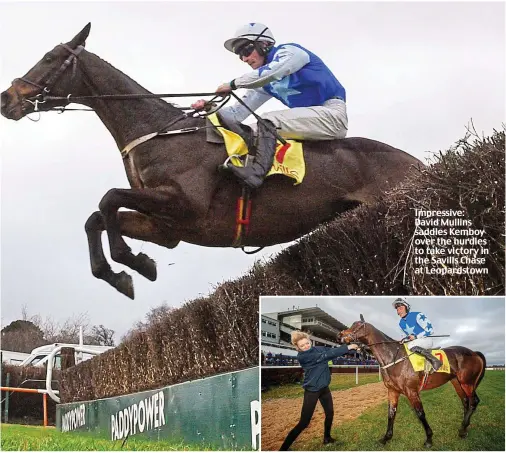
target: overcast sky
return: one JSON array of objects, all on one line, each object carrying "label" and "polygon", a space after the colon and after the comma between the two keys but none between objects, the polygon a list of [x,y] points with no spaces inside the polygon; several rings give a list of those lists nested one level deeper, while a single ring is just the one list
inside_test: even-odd
[{"label": "overcast sky", "polygon": [[[482,352],[486,357],[488,364],[505,364],[505,297],[406,297],[412,311],[423,312],[434,326],[434,335],[451,335],[447,338],[434,338],[434,347],[458,345]],[[392,338],[401,339],[402,335],[398,326],[399,318],[391,303],[396,299],[390,296],[362,297],[336,297],[312,296],[303,297],[263,296],[261,300],[261,313],[281,312],[295,308],[308,308],[317,306],[347,326],[360,319],[360,313],[364,316],[365,320]]]},{"label": "overcast sky", "polygon": [[[248,67],[224,49],[223,44],[241,24],[257,20],[270,26],[279,43],[298,42],[324,59],[348,92],[349,136],[362,136],[383,141],[423,159],[432,151],[445,150],[463,135],[471,117],[478,131],[488,134],[504,120],[505,77],[504,3],[415,3],[275,2],[261,3],[169,2],[31,3],[18,1],[0,3],[0,42],[1,48],[0,91],[8,88],[12,79],[24,75],[47,51],[77,34],[89,21],[92,25],[86,48],[117,67],[152,92],[207,92],[247,71]],[[27,306],[29,314],[39,314],[61,320],[86,311],[92,324],[103,324],[117,331],[116,340],[149,310],[165,301],[174,306],[210,292],[216,284],[242,275],[258,259],[281,250],[277,245],[251,257],[232,249],[209,249],[181,243],[174,251],[130,240],[135,254],[142,250],[158,262],[158,282],[152,283],[133,272],[136,300],[131,301],[91,275],[84,224],[108,189],[128,187],[120,156],[113,139],[94,113],[70,111],[62,115],[47,112],[37,124],[26,119],[16,122],[1,117],[1,277],[2,325],[20,317],[22,304]],[[269,101],[262,110],[280,109],[278,101]],[[189,105],[191,100],[177,99],[181,105]],[[114,271],[123,267],[113,263]]]}]

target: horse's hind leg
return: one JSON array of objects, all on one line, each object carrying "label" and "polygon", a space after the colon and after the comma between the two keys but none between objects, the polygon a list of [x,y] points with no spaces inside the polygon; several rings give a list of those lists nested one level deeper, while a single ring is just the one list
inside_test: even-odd
[{"label": "horse's hind leg", "polygon": [[461,384],[456,378],[451,381],[464,406],[464,417],[461,426],[459,430],[459,436],[462,438],[466,438],[468,434],[467,429],[470,423],[471,416],[476,409],[480,401],[476,393],[471,385]]},{"label": "horse's hind leg", "polygon": [[426,434],[426,440],[424,444],[425,447],[428,448],[432,447],[432,439],[433,433],[427,421],[419,393],[415,391],[412,391],[406,395],[418,418],[422,424],[425,430]]},{"label": "horse's hind leg", "polygon": [[395,419],[399,397],[400,394],[396,391],[392,389],[388,389],[388,402],[389,400],[388,409],[388,424],[386,433],[384,437],[379,441],[384,445],[392,438],[393,434],[393,427]]},{"label": "horse's hind leg", "polygon": [[88,241],[91,267],[92,273],[96,278],[104,280],[123,294],[134,300],[134,290],[131,276],[124,272],[116,273],[113,272],[104,254],[101,237],[102,232],[105,230],[105,223],[100,212],[96,210],[88,219],[85,224],[85,230],[87,235]]}]

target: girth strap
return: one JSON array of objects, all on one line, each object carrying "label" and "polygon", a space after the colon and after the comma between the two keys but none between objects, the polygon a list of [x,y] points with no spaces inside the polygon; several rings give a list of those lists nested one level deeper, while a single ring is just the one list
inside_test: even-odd
[{"label": "girth strap", "polygon": [[179,134],[182,133],[195,132],[201,128],[185,128],[177,130],[171,131],[166,131],[166,129],[175,124],[181,120],[187,118],[187,115],[182,115],[172,120],[160,131],[151,133],[140,137],[127,144],[120,152],[124,159],[128,156],[129,152],[137,146],[159,135]]}]

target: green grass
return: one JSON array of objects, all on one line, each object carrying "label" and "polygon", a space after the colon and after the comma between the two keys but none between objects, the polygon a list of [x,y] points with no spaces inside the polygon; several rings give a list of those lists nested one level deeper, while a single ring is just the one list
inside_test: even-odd
[{"label": "green grass", "polygon": [[[422,392],[422,400],[427,419],[434,433],[432,450],[462,451],[487,450],[504,451],[505,447],[505,375],[504,371],[488,371],[481,383],[477,392],[481,400],[477,410],[472,416],[466,440],[457,436],[463,417],[463,406],[452,385],[448,383],[434,390]],[[384,447],[378,441],[385,433],[387,425],[387,402],[368,410],[356,419],[333,428],[332,434],[339,442],[324,447],[319,438],[306,442],[297,442],[292,446],[292,450],[350,450],[407,451],[424,450],[425,431],[405,397],[401,397],[395,422],[393,439]],[[335,397],[335,406],[339,407],[339,402]]]},{"label": "green grass", "polygon": [[[300,384],[286,384],[277,387],[273,387],[266,391],[262,392],[262,401],[279,398],[295,398],[302,397],[304,393],[304,390]],[[342,390],[354,387],[356,387],[355,380],[356,378],[354,373],[352,374],[332,374],[331,381],[329,387],[331,391]],[[359,381],[358,385],[362,385],[366,384],[379,382],[378,373],[366,373],[362,374],[359,374]]]},{"label": "green grass", "polygon": [[46,428],[39,426],[16,425],[2,424],[1,429],[1,450],[6,451],[115,451],[119,450],[138,451],[189,451],[204,450],[211,451],[217,448],[200,444],[187,444],[182,442],[152,441],[128,439],[122,447],[123,440],[111,441],[103,439],[94,438],[91,434],[61,433],[53,427]]}]

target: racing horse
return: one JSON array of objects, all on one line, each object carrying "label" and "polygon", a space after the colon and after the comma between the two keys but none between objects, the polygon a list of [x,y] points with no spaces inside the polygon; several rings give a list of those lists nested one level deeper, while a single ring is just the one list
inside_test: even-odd
[{"label": "racing horse", "polygon": [[[188,115],[174,105],[154,96],[129,77],[96,55],[84,49],[91,27],[89,22],[71,41],[56,46],[22,77],[15,79],[10,87],[1,94],[1,114],[8,119],[18,120],[33,112],[65,107],[72,102],[82,104],[94,110],[113,137],[120,151],[149,134],[172,128],[202,128],[192,134],[160,135],[137,145],[129,153],[122,153],[125,170],[131,189],[112,188],[101,199],[98,211],[93,212],[85,224],[93,276],[105,281],[130,298],[135,298],[132,277],[124,272],[114,273],[104,255],[101,236],[103,231],[107,232],[112,260],[125,265],[152,281],[157,277],[156,263],[142,252],[134,256],[123,236],[157,244],[170,249],[176,247],[180,241],[210,247],[231,247],[234,238],[236,222],[236,205],[242,189],[240,183],[230,175],[217,170],[226,157],[223,145],[206,142],[205,119]],[[359,137],[330,141],[305,143],[306,175],[303,183],[294,188],[289,178],[280,175],[269,177],[260,190],[252,194],[253,207],[249,232],[240,245],[261,247],[287,242],[299,238],[324,222],[361,204],[370,204],[387,189],[403,180],[412,167],[423,165],[420,161],[403,151],[377,141]],[[122,96],[129,96],[128,100],[117,98]]]},{"label": "racing horse", "polygon": [[464,417],[458,434],[462,438],[467,437],[470,420],[480,401],[476,393],[477,388],[484,376],[486,365],[486,359],[482,353],[460,346],[453,346],[443,349],[448,357],[450,368],[450,373],[431,373],[425,382],[424,371],[415,372],[409,360],[404,347],[400,342],[392,339],[370,324],[366,322],[361,314],[360,320],[352,324],[350,328],[339,332],[338,341],[347,343],[354,342],[361,342],[371,349],[380,366],[383,381],[388,390],[388,424],[385,436],[379,441],[384,445],[393,437],[393,428],[399,397],[402,394],[406,396],[425,430],[426,436],[425,447],[431,448],[433,432],[427,421],[420,397],[420,387],[424,381],[424,390],[430,390],[438,387],[450,381],[453,385],[462,402],[464,409]]}]

